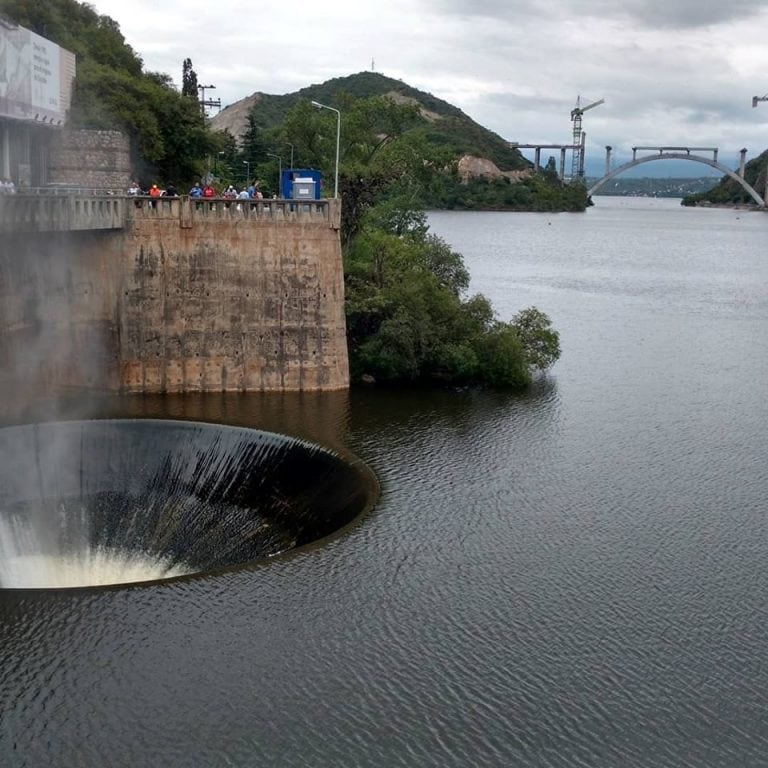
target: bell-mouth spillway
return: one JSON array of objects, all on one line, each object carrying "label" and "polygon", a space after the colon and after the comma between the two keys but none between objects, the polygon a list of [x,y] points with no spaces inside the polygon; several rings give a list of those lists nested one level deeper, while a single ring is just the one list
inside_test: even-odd
[{"label": "bell-mouth spillway", "polygon": [[252,563],[329,537],[371,509],[378,496],[378,483],[365,465],[303,440],[254,429],[184,421],[112,420],[50,422],[0,428],[0,589],[66,588],[129,584],[218,571]]}]

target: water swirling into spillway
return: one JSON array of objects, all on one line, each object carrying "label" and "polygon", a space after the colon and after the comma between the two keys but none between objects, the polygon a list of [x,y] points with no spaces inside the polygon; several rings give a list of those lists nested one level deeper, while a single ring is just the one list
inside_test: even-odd
[{"label": "water swirling into spillway", "polygon": [[258,430],[199,423],[155,420],[103,420],[35,424],[0,428],[0,588],[60,588],[143,582],[223,569],[257,561],[321,539],[346,526],[374,504],[378,485],[368,469],[308,442]]}]

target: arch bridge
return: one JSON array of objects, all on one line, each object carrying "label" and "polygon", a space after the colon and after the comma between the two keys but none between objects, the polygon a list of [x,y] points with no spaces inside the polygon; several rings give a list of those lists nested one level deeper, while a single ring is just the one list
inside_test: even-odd
[{"label": "arch bridge", "polygon": [[[633,156],[632,160],[613,169],[610,168],[612,147],[606,146],[605,175],[587,190],[588,195],[593,195],[607,182],[630,169],[645,163],[661,160],[686,160],[701,163],[714,168],[733,179],[742,186],[758,206],[765,208],[768,204],[768,200],[762,198],[756,190],[745,180],[744,175],[746,149],[740,150],[740,162],[738,172],[732,170],[718,161],[718,149],[703,147],[654,147],[638,146],[632,148]],[[653,152],[653,154],[638,156],[637,152]],[[768,186],[765,193],[768,199]],[[696,153],[708,153],[709,156]]]}]

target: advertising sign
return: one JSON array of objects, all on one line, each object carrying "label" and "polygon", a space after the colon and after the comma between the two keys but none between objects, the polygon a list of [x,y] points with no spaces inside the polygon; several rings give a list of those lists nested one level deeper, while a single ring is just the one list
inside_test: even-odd
[{"label": "advertising sign", "polygon": [[65,115],[61,103],[61,53],[58,45],[22,27],[8,27],[0,22],[0,117],[53,122],[64,120]]}]

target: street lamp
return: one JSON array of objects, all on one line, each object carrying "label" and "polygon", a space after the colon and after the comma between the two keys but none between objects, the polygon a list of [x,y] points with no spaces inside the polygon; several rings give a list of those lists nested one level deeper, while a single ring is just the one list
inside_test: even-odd
[{"label": "street lamp", "polygon": [[250,162],[248,161],[243,161],[243,163],[246,167],[246,187],[247,189],[250,185]]},{"label": "street lamp", "polygon": [[293,169],[294,165],[294,145],[288,141],[287,145],[290,146],[291,151],[290,158],[290,168]]},{"label": "street lamp", "polygon": [[336,154],[335,163],[335,173],[334,198],[338,198],[339,157],[340,135],[340,122],[341,118],[340,111],[334,108],[312,100],[311,105],[317,108],[326,109],[335,112],[337,116]]},{"label": "street lamp", "polygon": [[278,197],[282,200],[282,159],[279,155],[272,153],[266,153],[267,155],[278,159],[279,168],[278,177]]}]

